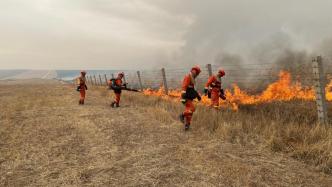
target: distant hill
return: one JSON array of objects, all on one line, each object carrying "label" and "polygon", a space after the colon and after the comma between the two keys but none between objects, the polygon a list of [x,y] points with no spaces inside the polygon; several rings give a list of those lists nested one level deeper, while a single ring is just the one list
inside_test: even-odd
[{"label": "distant hill", "polygon": [[[80,70],[0,70],[0,80],[17,79],[30,79],[34,78],[49,79],[54,79],[54,78],[58,79],[67,80],[71,80],[80,75]],[[102,75],[106,74],[108,78],[112,76],[110,75],[113,74],[116,76],[116,74],[123,70],[87,70],[87,74],[90,75]],[[131,71],[124,71],[128,73]]]},{"label": "distant hill", "polygon": [[57,78],[57,74],[55,70],[1,70],[0,75],[0,79],[32,79],[36,78],[45,79],[50,79]]},{"label": "distant hill", "polygon": [[[80,75],[80,70],[56,70],[57,74],[57,78],[59,79],[66,80],[71,80],[76,77]],[[112,73],[116,73],[119,71],[115,70],[87,70],[87,74],[90,75],[102,75],[106,74],[107,76],[111,76]]]},{"label": "distant hill", "polygon": [[10,77],[23,73],[24,71],[28,71],[26,70],[0,70],[0,79],[5,79],[6,77]]}]

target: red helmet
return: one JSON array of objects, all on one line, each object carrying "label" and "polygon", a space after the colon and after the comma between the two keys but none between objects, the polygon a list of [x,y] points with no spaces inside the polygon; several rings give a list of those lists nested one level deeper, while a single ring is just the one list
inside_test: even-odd
[{"label": "red helmet", "polygon": [[222,69],[221,68],[218,72],[219,75],[221,75],[221,77],[225,76],[225,71]]},{"label": "red helmet", "polygon": [[120,76],[123,77],[124,77],[124,72],[119,72],[121,73],[118,73],[119,78]]},{"label": "red helmet", "polygon": [[199,73],[200,75],[201,70],[199,66],[195,66],[193,67],[192,67],[191,71],[195,70],[198,76]]}]

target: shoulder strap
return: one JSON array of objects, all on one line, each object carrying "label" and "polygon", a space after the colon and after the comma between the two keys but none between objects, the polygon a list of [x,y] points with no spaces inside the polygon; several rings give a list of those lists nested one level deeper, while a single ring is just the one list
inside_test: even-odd
[{"label": "shoulder strap", "polygon": [[192,84],[195,85],[195,79],[190,71],[189,76]]},{"label": "shoulder strap", "polygon": [[220,82],[221,82],[221,77],[219,77],[215,75],[216,80]]}]

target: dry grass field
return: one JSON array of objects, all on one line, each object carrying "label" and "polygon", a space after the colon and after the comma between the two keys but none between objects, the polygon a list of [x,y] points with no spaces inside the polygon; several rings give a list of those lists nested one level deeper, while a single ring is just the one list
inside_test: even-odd
[{"label": "dry grass field", "polygon": [[115,109],[110,108],[111,96],[110,92],[101,88],[89,88],[85,106],[78,106],[78,95],[73,86],[50,80],[24,80],[19,81],[0,81],[0,186],[332,186],[332,128],[315,125],[314,103],[306,103],[298,101],[287,103],[274,103],[256,106],[241,107],[237,113],[229,110],[215,111],[199,106],[190,132],[184,132],[183,127],[176,118],[182,108],[181,104],[167,101],[157,97],[149,97],[136,93],[124,93],[122,107]]}]

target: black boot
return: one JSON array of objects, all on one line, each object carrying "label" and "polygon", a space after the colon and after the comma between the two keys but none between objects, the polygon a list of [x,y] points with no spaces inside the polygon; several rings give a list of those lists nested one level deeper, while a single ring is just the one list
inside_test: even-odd
[{"label": "black boot", "polygon": [[81,104],[84,105],[84,100],[83,101],[82,99]]},{"label": "black boot", "polygon": [[81,99],[80,101],[79,99],[79,105],[83,104],[82,103]]},{"label": "black boot", "polygon": [[116,103],[116,107],[120,107],[119,103]]},{"label": "black boot", "polygon": [[179,116],[180,121],[183,123],[185,123],[185,118],[183,113],[182,112]]},{"label": "black boot", "polygon": [[185,124],[185,131],[188,131],[190,128],[190,124]]},{"label": "black boot", "polygon": [[113,108],[115,107],[115,102],[112,102],[110,106]]}]

